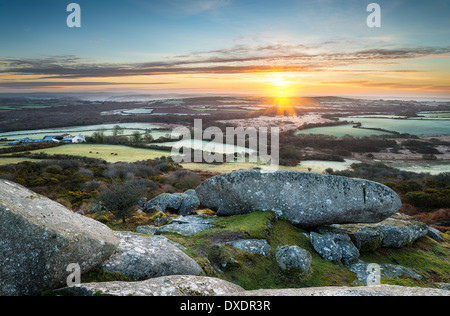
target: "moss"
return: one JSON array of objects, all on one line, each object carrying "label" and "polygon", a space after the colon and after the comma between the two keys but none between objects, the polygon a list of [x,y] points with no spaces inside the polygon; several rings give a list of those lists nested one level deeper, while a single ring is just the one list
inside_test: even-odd
[{"label": "moss", "polygon": [[[264,288],[271,289],[342,285],[351,286],[356,279],[356,275],[343,266],[333,264],[321,258],[314,250],[307,236],[307,232],[295,227],[285,220],[277,220],[274,213],[269,212],[257,212],[249,214],[223,218],[216,222],[217,227],[200,233],[190,237],[185,237],[170,235],[165,236],[189,248],[185,252],[200,264],[208,276],[220,278],[235,283],[248,290]],[[313,263],[310,272],[306,275],[300,276],[297,270],[283,271],[277,264],[274,254],[277,247],[286,245],[298,246],[310,252],[312,256]],[[266,257],[258,254],[245,252],[235,248],[226,243],[238,239],[266,239],[272,248],[272,254]]]},{"label": "moss", "polygon": [[410,247],[406,247],[399,249],[380,249],[372,254],[365,253],[360,256],[362,261],[383,264],[393,264],[402,266],[411,269],[425,278],[421,281],[408,279],[388,279],[383,282],[387,284],[402,285],[410,283],[416,286],[433,286],[433,283],[442,282],[446,283],[450,282],[450,247],[448,243],[439,243],[428,237],[424,237],[415,243]]},{"label": "moss", "polygon": [[375,240],[372,242],[367,242],[361,247],[360,252],[363,253],[373,253],[375,252],[382,247],[383,243],[382,240]]},{"label": "moss", "polygon": [[132,282],[133,280],[123,274],[117,273],[111,273],[104,271],[102,268],[98,267],[85,274],[83,274],[81,279],[82,283],[87,284],[85,283],[102,282],[111,282],[115,281]]},{"label": "moss", "polygon": [[[267,237],[268,230],[270,230],[271,222],[275,217],[274,213],[270,212],[256,212],[244,215],[232,216],[227,218],[223,218],[213,223],[220,228],[220,233],[226,235],[241,235],[242,238],[251,239],[263,239]],[[205,232],[206,235],[211,233],[213,234],[218,232],[216,231],[210,230]]]},{"label": "moss", "polygon": [[394,285],[402,286],[407,287],[428,287],[421,281],[409,278],[401,277],[397,278],[388,278],[381,281],[381,284]]},{"label": "moss", "polygon": [[43,198],[38,196],[28,196],[30,197],[25,197],[26,199],[35,200],[36,199],[43,200]]}]

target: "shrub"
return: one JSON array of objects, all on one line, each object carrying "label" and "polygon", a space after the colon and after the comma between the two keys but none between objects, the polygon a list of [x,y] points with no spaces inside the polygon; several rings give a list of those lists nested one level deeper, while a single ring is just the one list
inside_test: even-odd
[{"label": "shrub", "polygon": [[156,175],[160,172],[152,166],[142,164],[124,163],[117,163],[109,166],[107,170],[103,173],[105,177],[111,179],[132,179],[137,176],[142,177],[151,177]]},{"label": "shrub", "polygon": [[72,204],[73,207],[77,207],[81,205],[83,203],[93,199],[97,197],[99,193],[98,191],[85,192],[83,191],[78,190],[74,191],[68,191],[66,196]]},{"label": "shrub", "polygon": [[170,174],[167,178],[169,183],[175,187],[176,188],[182,190],[195,189],[201,182],[201,176],[191,171],[187,170],[179,170]]},{"label": "shrub", "polygon": [[121,216],[124,223],[126,222],[126,217],[132,212],[134,207],[138,205],[139,199],[146,195],[148,189],[139,185],[132,181],[129,181],[124,183],[119,183],[117,182],[111,185],[110,187],[103,190],[102,191],[99,196],[99,200],[107,209],[111,211],[115,211]]},{"label": "shrub", "polygon": [[433,208],[450,208],[450,189],[427,189],[422,192],[410,192],[406,194],[406,199],[408,203],[420,208],[428,209]]}]

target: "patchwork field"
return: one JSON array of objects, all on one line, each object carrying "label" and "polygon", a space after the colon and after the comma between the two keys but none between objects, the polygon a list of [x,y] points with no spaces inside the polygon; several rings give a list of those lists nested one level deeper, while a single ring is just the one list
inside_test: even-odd
[{"label": "patchwork field", "polygon": [[0,138],[5,138],[12,140],[22,139],[27,137],[33,139],[41,139],[45,136],[50,135],[70,134],[75,135],[82,134],[85,136],[89,136],[98,131],[102,131],[107,136],[113,135],[114,126],[121,126],[124,135],[127,136],[131,135],[135,132],[139,132],[141,134],[145,134],[148,130],[155,139],[157,139],[171,133],[168,131],[161,131],[162,126],[153,124],[143,123],[120,123],[118,124],[104,124],[74,127],[59,128],[53,129],[29,130],[0,133]]},{"label": "patchwork field", "polygon": [[41,152],[50,155],[59,155],[57,154],[79,156],[101,159],[111,163],[120,162],[133,162],[158,158],[164,156],[169,156],[170,152],[156,150],[135,148],[125,146],[111,145],[74,144],[35,151],[39,154]]}]

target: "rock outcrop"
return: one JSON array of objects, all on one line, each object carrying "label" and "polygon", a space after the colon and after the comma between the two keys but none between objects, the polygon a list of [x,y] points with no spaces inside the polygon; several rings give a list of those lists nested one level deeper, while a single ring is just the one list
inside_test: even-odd
[{"label": "rock outcrop", "polygon": [[356,247],[361,251],[374,251],[380,248],[399,248],[410,245],[418,239],[428,234],[430,228],[425,224],[420,222],[409,216],[401,214],[397,214],[379,223],[371,224],[358,224],[334,225],[318,228],[319,232],[335,234],[345,234],[349,236]]},{"label": "rock outcrop", "polygon": [[116,236],[120,239],[120,243],[115,253],[102,266],[106,272],[113,272],[120,273],[136,281],[140,281],[163,276],[174,275],[201,275],[203,272],[202,268],[192,259],[171,243],[164,236],[142,236],[136,233],[126,232],[115,232]]},{"label": "rock outcrop", "polygon": [[[362,261],[358,261],[360,262],[353,264],[349,267],[350,271],[354,272],[356,275],[360,284],[366,286],[368,285],[368,279],[372,277],[372,282],[376,282],[373,277],[379,278],[379,282],[383,281],[387,279],[399,278],[400,277],[421,280],[424,278],[414,271],[399,265],[385,264],[378,265],[366,263]],[[378,268],[378,272],[373,270]],[[375,275],[379,272],[379,276]]]},{"label": "rock outcrop", "polygon": [[312,296],[316,297],[325,296],[336,296],[340,297],[344,296],[348,296],[352,297],[357,296],[393,296],[397,297],[420,296],[432,297],[437,296],[450,296],[450,291],[443,290],[439,289],[427,288],[394,286],[390,285],[377,285],[379,286],[357,287],[334,287],[312,288],[295,289],[267,290],[262,290],[248,291],[236,293],[230,293],[226,296],[248,296],[252,297],[265,296],[281,296],[285,297],[290,296]]},{"label": "rock outcrop", "polygon": [[120,242],[108,227],[98,222],[74,213],[68,210],[61,205],[10,181],[0,180],[0,296],[9,296],[38,295],[44,291],[64,286],[70,273],[66,270],[70,264],[78,264],[83,273],[107,260],[117,247]]},{"label": "rock outcrop", "polygon": [[257,253],[263,256],[269,256],[271,252],[271,248],[266,239],[246,239],[244,240],[237,240],[226,243],[229,244],[236,248],[246,252],[253,253]]},{"label": "rock outcrop", "polygon": [[100,295],[117,296],[163,296],[167,297],[174,296],[222,296],[259,297],[282,296],[308,297],[333,296],[343,297],[348,296],[393,296],[397,297],[418,296],[450,296],[450,291],[441,289],[412,287],[407,287],[386,285],[355,287],[330,287],[310,288],[288,289],[265,289],[250,291],[246,291],[239,286],[229,282],[214,278],[194,276],[169,276],[138,282],[116,282],[94,283],[84,284],[69,288],[65,288],[54,292],[59,295],[92,296]]},{"label": "rock outcrop", "polygon": [[198,197],[194,195],[195,191],[191,190],[184,193],[176,193],[174,194],[164,193],[145,203],[143,207],[144,211],[153,211],[155,210],[163,212],[170,211],[175,213],[181,216],[185,216],[195,214],[197,209],[200,204]]},{"label": "rock outcrop", "polygon": [[108,295],[117,296],[208,296],[225,295],[229,293],[239,293],[245,290],[241,287],[229,282],[215,278],[195,276],[167,276],[139,282],[116,282],[96,283],[84,284],[69,288],[63,289],[57,292],[80,296]]},{"label": "rock outcrop", "polygon": [[391,189],[381,184],[365,180],[308,173],[284,171],[272,172],[254,170],[252,171],[240,171],[214,177],[203,182],[196,190],[197,195],[202,205],[217,212],[217,216],[225,216],[243,214],[258,211],[273,211],[297,226],[305,228],[334,224],[365,223],[378,223],[395,214],[401,207],[400,197]]},{"label": "rock outcrop", "polygon": [[323,259],[334,262],[341,263],[347,266],[357,262],[360,255],[359,251],[354,245],[348,235],[341,233],[326,233],[322,235],[311,231],[310,240],[316,252],[320,254]]}]

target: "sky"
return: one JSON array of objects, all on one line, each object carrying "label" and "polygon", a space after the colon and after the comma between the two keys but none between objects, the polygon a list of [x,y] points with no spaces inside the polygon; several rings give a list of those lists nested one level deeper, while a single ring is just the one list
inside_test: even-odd
[{"label": "sky", "polygon": [[77,0],[81,10],[81,27],[68,27],[66,20],[70,13],[65,10],[72,0],[0,0],[0,92],[52,92],[117,91],[156,93],[187,93],[314,96],[318,95],[450,97],[450,0],[377,0],[381,10],[381,28],[369,28],[367,6],[375,0],[132,0]]}]

